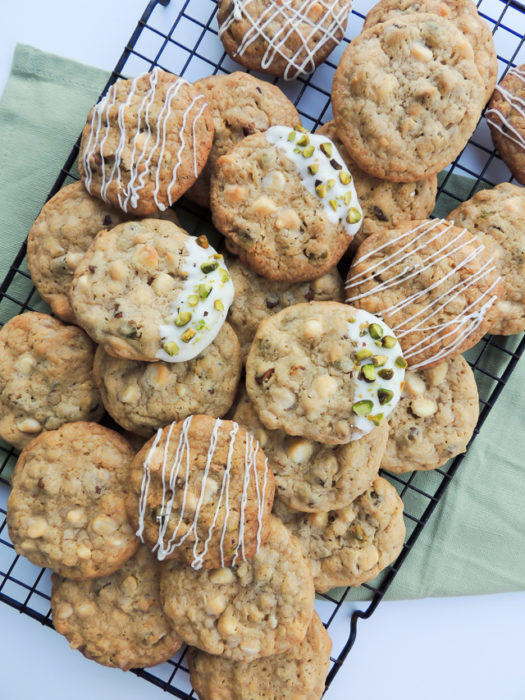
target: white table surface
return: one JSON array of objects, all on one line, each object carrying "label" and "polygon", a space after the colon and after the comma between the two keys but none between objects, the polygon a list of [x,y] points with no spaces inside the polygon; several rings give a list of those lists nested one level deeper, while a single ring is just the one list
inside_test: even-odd
[{"label": "white table surface", "polygon": [[[397,700],[523,700],[525,696],[525,673],[523,636],[525,625],[525,596],[525,592],[499,595],[382,603],[370,620],[361,622],[355,647],[325,697],[329,700],[351,700],[370,697]],[[153,700],[163,697],[162,691],[133,675],[99,666],[70,650],[64,638],[5,605],[0,604],[0,700]],[[66,0],[2,0],[0,27],[0,94],[7,80],[15,43],[20,42],[107,69],[113,67],[146,4],[146,0],[90,0],[86,2]],[[334,635],[343,640],[346,633],[347,620],[344,612]]]}]

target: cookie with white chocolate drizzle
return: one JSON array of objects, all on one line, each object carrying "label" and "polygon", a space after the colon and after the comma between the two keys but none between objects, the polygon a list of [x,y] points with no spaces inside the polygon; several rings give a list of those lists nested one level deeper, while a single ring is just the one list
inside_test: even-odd
[{"label": "cookie with white chocolate drizzle", "polygon": [[361,224],[362,214],[351,175],[332,141],[325,136],[310,133],[299,127],[272,126],[264,133],[251,135],[237,144],[225,155],[218,159],[211,185],[211,207],[214,224],[227,238],[227,247],[259,274],[272,280],[304,281],[318,278],[334,266],[342,256]]},{"label": "cookie with white chocolate drizzle", "polygon": [[430,367],[473,346],[485,333],[497,312],[496,302],[502,292],[502,284],[495,261],[483,243],[465,229],[454,226],[451,222],[437,219],[411,222],[402,227],[369,236],[359,248],[348,275],[346,286],[347,302],[381,316],[393,330],[400,342],[405,359],[411,367]]},{"label": "cookie with white chocolate drizzle", "polygon": [[203,168],[212,145],[213,133],[213,121],[204,97],[196,88],[185,80],[157,68],[132,80],[120,79],[111,86],[106,94],[90,111],[82,135],[79,157],[79,169],[85,187],[89,193],[127,212],[143,215],[152,215],[174,203],[194,182]]},{"label": "cookie with white chocolate drizzle", "polygon": [[214,340],[223,324],[233,297],[233,286],[222,256],[210,246],[205,236],[193,237],[171,222],[154,219],[123,223],[113,229],[99,233],[76,270],[71,290],[71,304],[79,323],[95,341],[102,345],[108,354],[133,360],[180,362],[193,359]]},{"label": "cookie with white chocolate drizzle", "polygon": [[155,553],[159,560],[175,558],[196,569],[235,565],[257,553],[268,536],[269,520],[274,494],[274,481],[271,469],[258,441],[233,422],[196,414],[158,431],[133,460],[130,471],[130,491],[127,504],[130,517],[137,528],[137,534]]},{"label": "cookie with white chocolate drizzle", "polygon": [[490,128],[494,144],[500,155],[520,184],[525,184],[525,64],[515,67],[511,67],[503,79],[496,87],[485,115]]},{"label": "cookie with white chocolate drizzle", "polygon": [[351,8],[351,0],[244,0],[220,0],[218,10],[219,35],[228,54],[235,60],[247,68],[282,77],[288,80],[312,73],[319,64],[323,62],[343,38]]},{"label": "cookie with white chocolate drizzle", "polygon": [[246,383],[247,391],[261,422],[269,429],[279,428],[290,435],[299,435],[329,445],[344,444],[362,437],[387,418],[399,400],[406,362],[403,358],[399,343],[386,324],[368,312],[335,302],[309,302],[288,307],[262,322],[258,329],[246,362]]}]

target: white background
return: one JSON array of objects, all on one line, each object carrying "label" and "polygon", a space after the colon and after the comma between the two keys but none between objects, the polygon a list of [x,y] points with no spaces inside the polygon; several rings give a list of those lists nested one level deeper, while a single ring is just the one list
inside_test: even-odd
[{"label": "white background", "polygon": [[[525,612],[525,592],[491,596],[382,603],[371,619],[360,623],[356,645],[326,696],[330,700],[350,700],[364,698],[388,698],[392,700],[523,700],[525,695],[524,644]],[[0,605],[0,700],[157,700],[164,696],[162,691],[132,675],[101,667],[70,650],[64,638],[4,605]],[[145,6],[147,0],[91,0],[84,2],[68,0],[0,0],[0,93],[7,79],[15,43],[22,42],[106,69],[113,67]],[[349,611],[340,615],[341,622],[333,634],[340,642],[346,635]]]}]

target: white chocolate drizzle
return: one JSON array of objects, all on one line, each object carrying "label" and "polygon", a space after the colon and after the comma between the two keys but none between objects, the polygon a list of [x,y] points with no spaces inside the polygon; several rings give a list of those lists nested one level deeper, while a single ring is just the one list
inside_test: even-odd
[{"label": "white chocolate drizzle", "polygon": [[[348,298],[347,303],[353,304],[371,295],[375,296],[417,277],[423,272],[436,266],[439,262],[464,251],[464,255],[449,271],[430,285],[377,312],[382,317],[395,314],[437,289],[468,264],[479,257],[485,249],[484,245],[472,236],[466,229],[462,229],[433,252],[421,253],[421,261],[416,263],[408,259],[419,251],[423,251],[434,241],[438,240],[454,226],[454,222],[438,219],[431,221],[425,221],[374,249],[359,259],[359,265],[378,252],[384,250],[386,255],[382,261],[364,269],[358,274],[352,275],[344,287],[349,290],[367,282],[372,277],[382,280],[368,290]],[[432,320],[458,297],[477,285],[486,277],[497,270],[496,262],[490,256],[474,274],[465,275],[454,285],[446,289],[434,299],[393,327],[393,331],[399,339],[416,332],[421,334],[422,338],[404,350],[404,356],[407,360],[419,354],[437,348],[427,359],[411,365],[412,370],[440,360],[454,353],[464,342],[465,338],[475,332],[482,323],[488,311],[497,300],[499,295],[493,293],[501,279],[498,275],[475,300],[467,305],[454,317],[444,322],[436,323]],[[406,263],[399,274],[391,276],[386,275],[391,267]],[[397,250],[389,255],[386,249],[400,243]]]},{"label": "white chocolate drizzle", "polygon": [[[350,7],[344,5],[338,8],[339,0],[319,0],[314,4],[322,7],[323,15],[319,20],[315,20],[307,14],[313,5],[312,0],[280,0],[268,0],[267,6],[258,18],[250,13],[250,6],[254,0],[233,0],[233,6],[230,13],[219,27],[219,36],[223,35],[234,22],[246,20],[250,26],[234,54],[242,56],[252,43],[261,38],[266,45],[266,50],[261,59],[261,68],[266,71],[277,58],[283,58],[287,64],[283,77],[287,80],[312,73],[316,67],[316,56],[329,41],[336,45],[345,33]],[[295,43],[300,38],[299,47],[290,57],[287,45],[290,39]],[[310,47],[311,42],[324,22],[322,37]],[[277,25],[278,29],[270,36],[269,29],[272,24]]]},{"label": "white chocolate drizzle", "polygon": [[[191,448],[188,436],[191,425],[192,415],[183,420],[173,460],[168,465],[171,438],[175,422],[167,429],[160,472],[162,484],[162,501],[159,506],[157,543],[152,547],[159,560],[164,560],[186,541],[189,536],[193,536],[192,567],[197,570],[201,568],[208,552],[210,542],[216,529],[219,513],[223,510],[224,518],[219,545],[221,564],[223,568],[232,554],[225,556],[224,545],[232,510],[240,513],[238,525],[238,542],[233,554],[232,567],[238,561],[239,555],[245,562],[245,511],[252,479],[255,485],[258,523],[256,545],[256,552],[260,550],[262,525],[268,479],[269,465],[265,457],[262,489],[257,469],[258,441],[248,433],[244,434],[246,440],[242,492],[237,502],[232,503],[230,490],[234,448],[240,426],[232,420],[232,428],[229,434],[228,454],[215,511],[205,539],[200,547],[198,522],[206,497],[207,487],[222,424],[222,419],[216,419],[211,435],[197,503],[193,509],[188,507],[188,491],[192,462]],[[140,497],[137,535],[143,543],[144,524],[151,480],[151,462],[166,428],[158,430],[144,462]],[[168,527],[176,498],[180,493],[179,516],[166,542]],[[191,527],[180,537],[181,524],[193,512]]]},{"label": "white chocolate drizzle", "polygon": [[[357,352],[370,352],[368,356],[356,360],[356,371],[354,375],[355,390],[352,405],[369,402],[366,415],[355,415],[351,440],[359,439],[372,430],[375,425],[380,425],[391,413],[400,400],[405,372],[402,352],[399,343],[386,323],[376,316],[362,309],[356,309],[348,326],[348,334]],[[364,365],[373,365],[375,380],[369,381],[363,375]],[[386,337],[392,340],[392,347],[386,347],[382,341]],[[371,326],[375,335],[380,335],[379,339],[372,337],[370,331]],[[374,365],[374,359],[381,364]]]},{"label": "white chocolate drizzle", "polygon": [[223,325],[234,296],[234,287],[225,265],[223,256],[219,254],[208,243],[206,248],[202,247],[196,238],[189,236],[186,242],[187,255],[183,259],[182,273],[185,277],[182,288],[172,303],[171,314],[159,328],[161,346],[155,355],[158,359],[168,362],[183,362],[194,358],[213,342]]},{"label": "white chocolate drizzle", "polygon": [[[525,149],[525,134],[510,123],[514,115],[511,111],[508,119],[498,108],[492,108],[487,110],[485,115],[488,123],[498,131],[505,137],[523,149]],[[525,99],[513,93],[502,85],[498,84],[495,89],[511,107],[517,114],[518,118],[525,121]],[[516,76],[525,86],[525,70],[513,67],[508,71],[507,75]]]},{"label": "white chocolate drizzle", "polygon": [[[106,95],[92,108],[89,136],[81,155],[84,174],[84,184],[88,192],[92,193],[93,170],[91,164],[95,158],[100,160],[101,180],[100,197],[108,203],[108,188],[116,181],[119,205],[124,212],[137,208],[142,191],[152,170],[152,163],[154,156],[158,165],[155,169],[153,200],[160,211],[167,209],[165,203],[161,201],[163,185],[160,181],[161,164],[165,161],[165,153],[169,134],[168,123],[181,86],[190,84],[182,78],[177,78],[166,90],[165,99],[154,121],[150,115],[150,108],[158,97],[157,89],[160,69],[156,67],[150,73],[139,76],[131,81],[126,100],[119,103],[117,99],[117,90],[120,80],[113,84]],[[181,126],[177,136],[180,144],[172,170],[172,175],[165,194],[170,206],[174,201],[172,193],[183,158],[186,149],[193,153],[193,174],[198,177],[197,157],[196,126],[206,107],[204,95],[197,95],[183,113]],[[119,137],[111,169],[107,162],[108,155],[104,150],[111,128],[110,113],[115,111],[116,104]],[[133,109],[137,119],[132,138],[129,162],[123,163],[123,153],[130,135],[126,128],[126,115]],[[138,83],[145,76],[149,77],[149,86],[140,100],[136,96]],[[184,135],[191,120],[192,143],[187,145]],[[123,173],[129,171],[127,184],[122,183]]]},{"label": "white chocolate drizzle", "polygon": [[[335,144],[326,136],[293,129],[285,126],[272,126],[264,133],[268,142],[278,147],[295,166],[305,188],[319,200],[329,221],[335,224],[341,224],[351,239],[361,227],[362,213],[352,177]],[[342,173],[344,177],[349,182],[343,183]]]}]

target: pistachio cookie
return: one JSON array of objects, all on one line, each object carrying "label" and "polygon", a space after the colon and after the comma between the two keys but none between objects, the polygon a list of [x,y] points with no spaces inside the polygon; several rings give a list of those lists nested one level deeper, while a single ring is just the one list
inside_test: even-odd
[{"label": "pistachio cookie", "polygon": [[322,276],[339,261],[360,226],[362,215],[351,176],[333,143],[327,137],[275,125],[263,133],[250,135],[217,160],[211,187],[211,207],[214,224],[228,239],[228,247],[257,273],[267,278],[292,282],[311,280]]},{"label": "pistachio cookie", "polygon": [[218,418],[225,415],[233,403],[242,368],[239,343],[232,328],[225,322],[214,341],[195,358],[184,363],[150,363],[111,357],[99,346],[95,356],[94,376],[106,409],[116,422],[127,430],[149,438],[158,429],[173,421],[177,422],[191,414],[204,413]]},{"label": "pistachio cookie", "polygon": [[64,425],[57,430],[41,433],[25,447],[15,467],[8,504],[7,520],[10,536],[17,552],[25,556],[35,565],[48,567],[66,578],[81,580],[108,575],[120,568],[136,551],[139,543],[128,521],[125,505],[129,466],[135,452],[124,438],[117,433],[95,423],[79,422]]},{"label": "pistachio cookie", "polygon": [[66,423],[82,420],[99,420],[105,411],[92,374],[95,346],[87,335],[79,328],[67,325],[45,314],[34,312],[27,312],[14,317],[5,324],[0,331],[0,437],[20,449],[42,431],[53,430]]},{"label": "pistachio cookie", "polygon": [[321,126],[317,133],[325,135],[333,141],[354,179],[354,183],[363,213],[363,219],[361,227],[351,242],[350,249],[354,252],[368,235],[376,232],[401,225],[408,220],[422,219],[428,217],[434,209],[437,190],[437,176],[434,175],[412,183],[400,183],[379,179],[363,171],[350,156],[345,146],[337,134],[335,121],[331,121]]},{"label": "pistachio cookie", "polygon": [[191,684],[201,700],[281,700],[295,698],[302,700],[320,700],[325,688],[325,680],[330,666],[331,640],[318,615],[314,612],[305,637],[301,642],[282,654],[245,663],[226,660],[196,649],[190,649],[188,658]]},{"label": "pistachio cookie", "polygon": [[403,396],[389,420],[389,436],[381,467],[397,474],[415,470],[428,470],[438,468],[454,456],[465,451],[477,422],[479,410],[479,400],[476,382],[472,370],[460,354],[431,368],[406,372]]},{"label": "pistachio cookie", "polygon": [[206,161],[213,141],[213,121],[204,97],[195,87],[183,79],[157,68],[132,80],[119,79],[111,86],[106,94],[90,111],[82,135],[79,157],[79,169],[84,185],[88,192],[124,211],[142,215],[152,215],[169,207],[194,183]]},{"label": "pistachio cookie", "polygon": [[218,13],[219,35],[226,51],[233,59],[245,67],[257,71],[266,72],[289,80],[312,73],[318,65],[322,63],[343,39],[351,9],[351,0],[287,0],[283,2],[279,0],[219,0]]},{"label": "pistachio cookie", "polygon": [[160,575],[158,563],[147,549],[141,546],[135,555],[113,574],[86,581],[72,581],[55,574],[51,577],[53,582],[51,604],[54,628],[66,637],[72,648],[78,649],[84,656],[101,664],[126,670],[153,666],[167,661],[181,646],[182,642],[171,629],[160,604]]},{"label": "pistachio cookie", "polygon": [[274,512],[285,524],[292,534],[298,538],[311,564],[316,592],[323,593],[337,586],[358,586],[373,579],[400,555],[405,535],[405,527],[403,517],[403,503],[395,488],[385,479],[377,477],[367,491],[345,508],[328,512],[308,514],[295,512],[289,509],[281,501],[276,501]]},{"label": "pistachio cookie", "polygon": [[458,226],[465,226],[472,233],[478,236],[493,254],[503,281],[503,293],[496,305],[498,316],[488,328],[488,332],[500,335],[510,335],[525,331],[525,193],[523,188],[509,183],[502,183],[493,188],[480,191],[475,196],[458,206],[448,217]]},{"label": "pistachio cookie", "polygon": [[[88,249],[96,234],[103,229],[109,229],[130,218],[120,210],[109,206],[100,200],[89,195],[81,183],[77,182],[64,187],[46,203],[30,230],[27,245],[27,262],[32,279],[41,296],[51,307],[54,313],[67,322],[75,322],[75,317],[70,305],[68,296],[76,267]],[[177,217],[172,209],[167,209],[158,216],[178,223]]]},{"label": "pistachio cookie", "polygon": [[516,179],[520,184],[525,185],[525,63],[517,67],[511,67],[501,82],[497,85],[485,116],[489,124],[494,145]]},{"label": "pistachio cookie", "polygon": [[400,345],[386,324],[368,312],[335,302],[309,302],[288,307],[262,322],[258,329],[246,362],[246,383],[247,391],[261,422],[269,429],[280,429],[292,436],[298,435],[329,445],[345,444],[362,437],[387,418],[399,400],[406,362],[402,357]]},{"label": "pistachio cookie", "polygon": [[304,639],[314,611],[314,587],[310,567],[299,543],[276,517],[270,516],[270,531],[267,541],[253,557],[232,567],[198,571],[170,560],[163,565],[161,572],[161,595],[166,613],[175,631],[189,644],[211,654],[221,655],[224,659],[247,662],[257,658],[283,653]]},{"label": "pistachio cookie", "polygon": [[353,40],[345,51],[335,74],[332,92],[333,110],[339,136],[358,165],[371,175],[396,182],[413,182],[437,173],[461,152],[475,128],[485,101],[485,87],[475,63],[473,50],[466,36],[449,21],[433,14],[416,13],[395,17],[372,27]]},{"label": "pistachio cookie", "polygon": [[377,474],[386,445],[388,434],[388,426],[386,422],[360,439],[344,445],[330,446],[300,437],[292,437],[280,430],[267,430],[262,426],[248,397],[244,395],[239,402],[233,418],[256,437],[270,460],[276,484],[276,495],[289,507],[299,511],[314,512],[333,510],[348,505],[366,490]]},{"label": "pistachio cookie", "polygon": [[233,565],[254,555],[261,547],[269,534],[269,520],[274,494],[274,478],[266,458],[256,439],[233,422],[216,419],[203,415],[194,415],[161,430],[142,448],[131,464],[128,512],[140,538],[155,552],[159,560],[175,558],[196,569]]},{"label": "pistachio cookie", "polygon": [[100,232],[77,267],[71,289],[71,304],[79,323],[110,355],[133,360],[179,362],[190,360],[202,352],[216,337],[224,321],[233,297],[233,287],[222,257],[209,244],[205,236],[193,237],[171,222],[154,219],[122,223],[112,230]]},{"label": "pistachio cookie", "polygon": [[278,87],[244,72],[237,71],[230,74],[211,75],[195,83],[196,90],[203,94],[213,118],[214,128],[214,136],[212,148],[205,166],[194,185],[185,194],[190,200],[204,207],[209,207],[210,189],[210,181],[217,159],[246,136],[258,132],[265,132],[271,125],[282,124],[292,127],[300,123],[300,118],[295,107]]},{"label": "pistachio cookie", "polygon": [[443,219],[409,222],[401,227],[369,236],[360,246],[350,269],[346,286],[347,302],[379,315],[391,326],[399,341],[409,365],[415,367],[432,366],[475,345],[490,327],[497,313],[497,301],[501,294],[502,286],[497,263],[487,246],[467,230]]},{"label": "pistachio cookie", "polygon": [[365,30],[381,22],[411,13],[430,13],[435,14],[450,21],[465,35],[472,47],[474,54],[474,60],[485,86],[485,103],[489,100],[496,84],[498,71],[497,55],[491,30],[488,24],[482,19],[477,10],[475,3],[471,0],[380,0],[367,14],[364,26]]},{"label": "pistachio cookie", "polygon": [[243,361],[245,361],[258,326],[261,321],[288,306],[305,301],[317,300],[322,301],[344,301],[343,283],[336,267],[317,279],[307,282],[290,283],[271,280],[257,275],[235,258],[227,258],[226,262],[235,290],[235,295],[230,309],[228,319],[240,340]]}]

